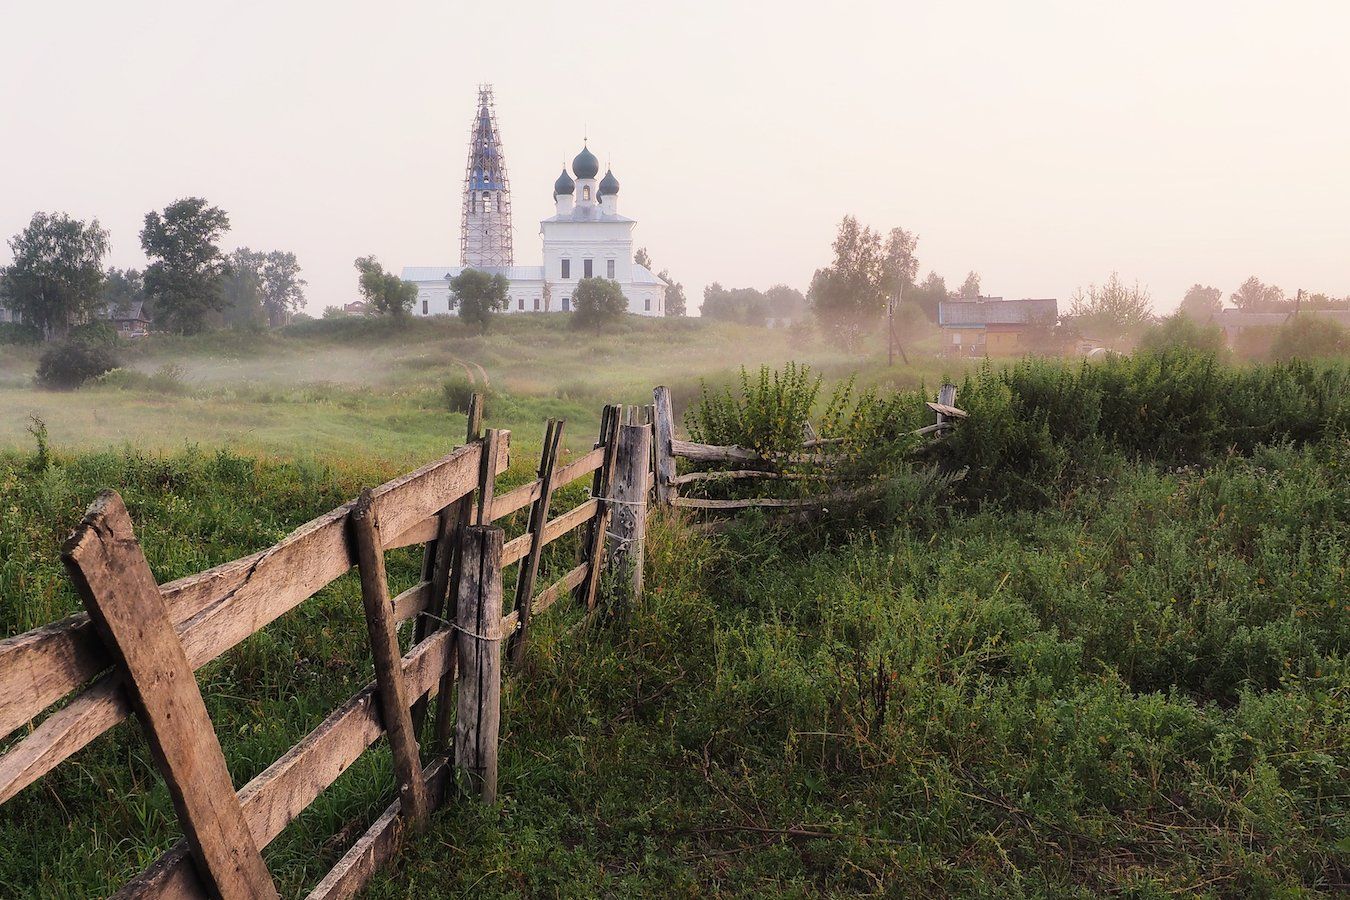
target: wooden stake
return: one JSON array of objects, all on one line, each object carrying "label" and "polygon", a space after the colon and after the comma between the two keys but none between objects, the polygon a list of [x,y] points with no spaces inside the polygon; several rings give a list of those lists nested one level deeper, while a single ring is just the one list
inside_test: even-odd
[{"label": "wooden stake", "polygon": [[649,479],[652,429],[649,425],[628,424],[620,427],[617,444],[617,455],[612,478],[611,501],[605,505],[614,507],[608,531],[608,554],[606,567],[611,571],[627,571],[630,581],[631,599],[636,601],[642,596],[645,531]]},{"label": "wooden stake", "polygon": [[592,497],[598,500],[599,508],[588,535],[585,560],[589,565],[584,581],[578,590],[578,597],[588,610],[593,610],[596,605],[607,531],[612,505],[608,500],[612,491],[622,409],[617,406],[606,406],[602,421],[600,439],[596,445],[606,447],[605,463],[596,473],[592,488]]},{"label": "wooden stake", "polygon": [[674,437],[674,421],[672,400],[669,389],[664,386],[657,386],[653,393],[655,407],[653,426],[654,470],[656,482],[656,497],[658,506],[669,506],[679,493],[676,481],[676,462],[671,450]]},{"label": "wooden stake", "polygon": [[458,704],[454,746],[456,768],[478,789],[484,802],[494,803],[496,795],[501,674],[500,652],[502,621],[501,557],[504,540],[502,528],[477,524],[464,530],[462,542],[463,572],[459,590],[457,619],[459,652]]},{"label": "wooden stake", "polygon": [[156,763],[163,776],[204,884],[213,894],[227,900],[278,897],[275,886],[246,823],[219,744],[181,640],[177,636],[120,495],[107,491],[96,500],[63,548],[63,560],[100,635],[120,670],[131,702],[145,729]]},{"label": "wooden stake", "polygon": [[[950,407],[955,405],[957,386],[951,383],[944,383],[941,388],[939,393],[937,402],[942,405]],[[934,415],[936,415],[936,424],[943,425],[953,421],[952,417],[947,416],[939,412]]]},{"label": "wooden stake", "polygon": [[540,482],[540,495],[532,506],[529,523],[530,545],[529,554],[519,567],[514,607],[518,614],[518,627],[509,639],[509,657],[513,663],[519,664],[523,658],[530,622],[533,593],[544,543],[543,539],[550,508],[553,490],[553,478],[560,444],[565,424],[563,420],[550,419],[547,426],[538,474]]},{"label": "wooden stake", "polygon": [[429,805],[414,727],[409,708],[410,701],[403,678],[401,657],[388,589],[378,518],[374,509],[371,490],[366,489],[362,493],[349,519],[356,546],[366,621],[373,658],[384,727],[389,739],[402,809],[416,829],[423,826],[429,814]]}]

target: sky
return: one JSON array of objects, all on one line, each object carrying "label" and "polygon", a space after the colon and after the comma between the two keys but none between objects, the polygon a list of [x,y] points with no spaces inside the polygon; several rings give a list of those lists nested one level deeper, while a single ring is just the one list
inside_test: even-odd
[{"label": "sky", "polygon": [[160,0],[0,0],[0,238],[14,235],[40,210],[98,219],[111,233],[110,265],[143,267],[138,235],[145,213],[185,196],[203,196],[231,216],[223,247],[294,251],[306,272],[310,311],[356,299],[355,257],[373,253],[387,266],[455,264],[467,142],[479,82],[493,83],[512,187],[517,264],[542,261],[536,222],[552,213],[551,184],[585,137],[621,182],[620,211],[638,221],[635,239],[700,302],[704,285],[806,288],[814,270],[828,263],[836,225],[847,213],[882,231],[898,226],[917,232],[921,277],[932,269],[955,288],[974,269],[987,295],[1068,298],[1076,288],[1119,274],[1148,288],[1159,311],[1171,310],[1195,281],[1232,291],[1250,274],[1284,288],[1350,295],[1350,70],[1345,58],[1350,2],[1195,0],[1160,2],[790,2],[455,2],[423,0],[191,3]]}]

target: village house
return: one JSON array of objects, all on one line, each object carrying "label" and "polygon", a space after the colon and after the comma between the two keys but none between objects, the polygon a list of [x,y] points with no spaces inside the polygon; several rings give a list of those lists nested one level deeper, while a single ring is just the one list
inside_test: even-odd
[{"label": "village house", "polygon": [[1250,353],[1260,353],[1268,351],[1274,339],[1276,330],[1296,316],[1306,316],[1327,320],[1350,328],[1350,309],[1313,309],[1269,311],[1252,311],[1225,307],[1211,317],[1210,322],[1222,330],[1227,347]]},{"label": "village house", "polygon": [[1028,299],[1006,300],[1001,297],[982,297],[942,301],[939,305],[939,324],[942,330],[944,351],[949,355],[970,356],[1002,356],[1022,354],[1038,349],[1035,339],[1053,327],[1058,318],[1057,299]]},{"label": "village house", "polygon": [[122,306],[107,305],[100,317],[111,324],[121,337],[142,337],[148,335],[152,321],[146,309],[144,300],[133,300]]}]

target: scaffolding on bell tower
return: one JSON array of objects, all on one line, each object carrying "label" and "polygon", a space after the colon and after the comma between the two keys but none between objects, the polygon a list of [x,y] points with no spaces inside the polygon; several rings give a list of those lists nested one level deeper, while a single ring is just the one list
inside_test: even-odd
[{"label": "scaffolding on bell tower", "polygon": [[460,261],[462,265],[478,268],[505,268],[513,265],[513,245],[509,180],[496,121],[494,100],[491,84],[480,84],[478,88],[478,102],[472,127],[466,171],[461,220]]}]

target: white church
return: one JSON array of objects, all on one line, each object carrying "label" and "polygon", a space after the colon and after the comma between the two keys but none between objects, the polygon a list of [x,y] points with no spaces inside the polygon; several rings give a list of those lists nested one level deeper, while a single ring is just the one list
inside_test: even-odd
[{"label": "white church", "polygon": [[665,282],[633,259],[633,220],[618,213],[619,183],[611,170],[599,179],[599,160],[585,145],[572,161],[572,174],[564,169],[552,187],[556,213],[540,222],[544,258],[541,266],[514,265],[510,191],[490,86],[482,86],[472,132],[462,207],[459,266],[411,266],[403,268],[401,278],[416,285],[419,292],[412,311],[415,316],[453,315],[448,281],[468,267],[506,275],[510,282],[507,313],[571,312],[573,294],[580,278],[601,277],[617,281],[627,299],[629,312],[647,316],[665,316]]}]

